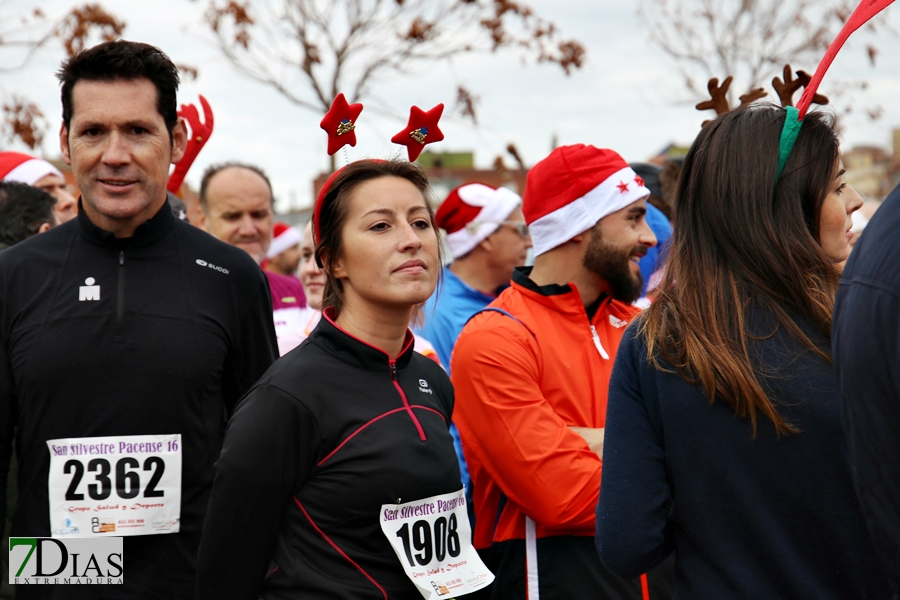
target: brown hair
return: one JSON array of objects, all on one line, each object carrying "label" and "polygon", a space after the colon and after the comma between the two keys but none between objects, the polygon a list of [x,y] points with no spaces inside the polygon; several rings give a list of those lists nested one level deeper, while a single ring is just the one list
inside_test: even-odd
[{"label": "brown hair", "polygon": [[806,320],[824,336],[830,338],[833,305],[840,277],[835,261],[826,254],[819,244],[819,219],[840,152],[832,116],[816,112],[807,115],[781,178],[776,181],[779,141],[786,111],[772,105],[756,105],[722,115],[704,127],[685,158],[679,184],[666,273],[652,304],[642,318],[641,332],[648,345],[649,361],[663,371],[663,360],[674,368],[685,380],[701,386],[711,402],[724,399],[740,417],[750,419],[755,437],[758,411],[771,420],[779,434],[796,433],[797,429],[785,421],[769,398],[758,367],[752,360],[748,341],[761,339],[748,320],[748,310],[761,311],[775,325],[770,337],[781,327],[810,351],[830,362],[829,352],[812,341],[792,319],[792,314]]},{"label": "brown hair", "polygon": [[[431,224],[436,236],[440,235],[434,221],[434,211],[428,199],[428,178],[417,164],[404,161],[392,160],[384,161],[367,159],[354,162],[343,168],[331,182],[321,202],[318,225],[314,224],[316,230],[317,244],[315,252],[316,261],[325,272],[326,277],[321,308],[334,307],[336,315],[341,313],[344,302],[344,293],[341,281],[333,276],[330,265],[333,258],[341,256],[343,249],[342,231],[349,212],[350,197],[354,189],[364,182],[384,177],[396,177],[404,179],[413,184],[423,195]],[[440,247],[438,243],[438,264],[442,264]]]}]

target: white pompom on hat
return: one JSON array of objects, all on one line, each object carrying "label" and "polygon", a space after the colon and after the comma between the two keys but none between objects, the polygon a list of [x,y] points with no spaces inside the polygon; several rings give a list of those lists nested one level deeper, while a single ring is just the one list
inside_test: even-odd
[{"label": "white pompom on hat", "polygon": [[500,226],[522,202],[522,197],[506,188],[495,188],[479,182],[460,186],[451,191],[436,213],[435,218],[436,225],[446,232],[446,243],[454,259],[464,256],[470,252],[480,243],[497,230]]},{"label": "white pompom on hat", "polygon": [[303,237],[301,231],[294,227],[282,222],[276,222],[273,227],[273,238],[267,253],[267,258],[272,259],[288,249],[301,243]]},{"label": "white pompom on hat", "polygon": [[13,152],[0,152],[0,180],[20,182],[31,186],[44,177],[52,174],[64,179],[62,173],[55,167],[47,161],[21,153]]},{"label": "white pompom on hat", "polygon": [[612,150],[581,144],[558,147],[547,157],[533,166],[528,174],[523,201],[523,212],[532,237],[534,254],[538,256],[566,242],[593,227],[602,218],[625,207],[638,200],[648,197],[650,193],[643,181],[619,154]]}]

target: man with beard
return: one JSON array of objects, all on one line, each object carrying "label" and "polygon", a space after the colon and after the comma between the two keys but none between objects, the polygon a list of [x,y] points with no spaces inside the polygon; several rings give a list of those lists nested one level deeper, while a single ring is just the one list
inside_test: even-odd
[{"label": "man with beard", "polygon": [[[642,598],[640,580],[622,580],[600,564],[593,542],[609,379],[617,348],[629,321],[639,312],[630,304],[639,297],[642,281],[638,261],[657,240],[645,221],[647,190],[642,180],[615,151],[580,145],[559,147],[529,171],[522,210],[532,237],[535,256],[534,269],[517,268],[510,287],[465,326],[454,349],[451,374],[457,397],[454,414],[473,483],[476,520],[474,544],[497,579],[487,591],[492,599],[573,598]],[[666,581],[651,581],[651,598],[665,597]]]}]

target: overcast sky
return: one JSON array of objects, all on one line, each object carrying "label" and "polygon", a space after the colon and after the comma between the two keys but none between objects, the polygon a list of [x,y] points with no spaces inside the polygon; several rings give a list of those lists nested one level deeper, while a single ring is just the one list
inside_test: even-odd
[{"label": "overcast sky", "polygon": [[[456,117],[441,119],[445,140],[428,148],[435,150],[474,151],[477,165],[487,168],[511,141],[517,145],[526,163],[532,164],[548,154],[554,135],[560,144],[588,143],[617,150],[629,161],[645,160],[670,143],[689,144],[705,117],[692,108],[699,98],[688,99],[672,62],[649,42],[649,31],[636,13],[637,3],[606,0],[527,0],[538,13],[555,22],[565,36],[580,39],[588,49],[586,66],[567,77],[554,65],[523,65],[519,56],[509,51],[457,59],[452,66],[441,65],[375,84],[373,92],[402,119],[365,109],[359,121],[357,147],[348,149],[351,159],[373,156],[388,157],[401,150],[389,138],[403,127],[411,104],[427,109],[443,101],[449,113],[456,98],[456,81],[463,80],[479,97],[479,127]],[[107,1],[100,3],[128,23],[124,37],[157,45],[175,61],[199,68],[199,79],[182,83],[178,102],[195,102],[202,92],[215,112],[215,131],[186,179],[195,189],[206,165],[235,159],[258,164],[271,176],[279,209],[312,203],[312,177],[328,167],[325,133],[317,127],[322,115],[295,106],[272,89],[237,74],[226,60],[219,55],[201,22],[206,0]],[[844,149],[861,144],[890,146],[892,127],[900,126],[900,38],[882,33],[876,40],[881,50],[876,68],[871,68],[863,50],[871,35],[860,31],[839,56],[819,91],[829,94],[829,79],[867,79],[870,87],[857,95],[860,106],[882,105],[885,115],[874,123],[858,115],[844,121]],[[60,111],[58,88],[53,75],[63,54],[59,46],[50,45],[19,71],[0,74],[0,90],[20,93],[36,101],[57,129]],[[0,0],[0,16],[6,24],[10,15],[40,7],[48,15],[61,15],[78,3],[61,0],[32,1]],[[60,155],[55,134],[46,139],[42,150],[47,158]],[[888,21],[900,31],[900,6],[888,7]],[[0,66],[9,66],[16,57],[0,51]],[[812,73],[816,65],[801,66]]]}]

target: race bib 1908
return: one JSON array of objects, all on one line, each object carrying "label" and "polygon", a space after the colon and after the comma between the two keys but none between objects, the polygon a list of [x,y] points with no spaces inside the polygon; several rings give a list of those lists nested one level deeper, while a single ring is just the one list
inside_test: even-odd
[{"label": "race bib 1908", "polygon": [[490,584],[495,578],[484,564],[471,544],[471,531],[466,511],[465,488],[459,491],[402,504],[382,505],[380,519],[382,530],[394,549],[402,567],[425,599],[432,600],[456,597],[476,591]]},{"label": "race bib 1908", "polygon": [[52,537],[70,537],[121,536],[178,533],[180,526],[181,485],[182,459],[180,434],[120,436],[47,440],[50,457],[50,468],[48,481],[51,533]]}]

